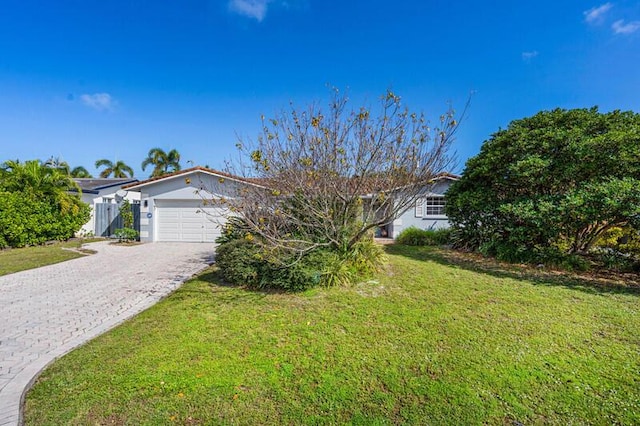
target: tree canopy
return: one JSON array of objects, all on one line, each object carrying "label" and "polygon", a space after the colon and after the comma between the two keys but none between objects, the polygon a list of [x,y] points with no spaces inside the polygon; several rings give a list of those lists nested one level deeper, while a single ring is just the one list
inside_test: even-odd
[{"label": "tree canopy", "polygon": [[[231,215],[217,249],[216,261],[224,278],[229,282],[258,287],[275,287],[287,290],[299,290],[314,285],[332,285],[364,279],[384,264],[384,253],[373,241],[373,229],[391,222],[427,191],[433,178],[450,168],[453,159],[449,150],[458,126],[452,110],[446,111],[433,126],[423,114],[412,112],[402,104],[399,96],[389,91],[381,97],[379,107],[350,108],[347,97],[336,91],[326,108],[315,105],[300,110],[293,106],[269,119],[262,118],[262,131],[255,140],[243,140],[238,143],[239,157],[226,170],[233,175],[243,177],[249,184],[230,183],[227,188],[235,186],[239,191],[227,199],[212,199],[207,201],[228,207]],[[210,188],[209,193],[217,194],[216,188]]]},{"label": "tree canopy", "polygon": [[447,194],[447,214],[458,236],[457,244],[474,249],[479,249],[509,260],[533,260],[549,250],[565,253],[586,253],[602,234],[613,227],[630,225],[637,226],[640,218],[640,114],[617,111],[602,114],[595,108],[583,109],[543,111],[531,117],[513,121],[506,129],[500,130],[484,143],[479,154],[468,161],[460,180],[452,185]]},{"label": "tree canopy", "polygon": [[373,228],[389,223],[416,201],[429,181],[451,166],[453,159],[449,149],[458,126],[452,109],[443,114],[436,123],[431,124],[423,114],[412,112],[402,105],[400,97],[390,91],[381,97],[379,108],[364,107],[349,109],[347,97],[335,91],[326,109],[313,105],[306,109],[291,108],[270,119],[262,118],[262,131],[256,141],[241,141],[238,145],[241,160],[232,164],[229,172],[250,178],[262,185],[245,187],[242,194],[229,201],[233,211],[245,220],[251,232],[264,244],[292,250],[307,251],[319,247],[328,247],[339,250],[349,250]]}]

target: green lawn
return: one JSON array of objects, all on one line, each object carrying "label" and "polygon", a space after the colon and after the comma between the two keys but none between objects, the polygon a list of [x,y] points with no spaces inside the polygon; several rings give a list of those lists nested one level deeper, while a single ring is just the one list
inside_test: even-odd
[{"label": "green lawn", "polygon": [[82,244],[90,242],[97,241],[96,239],[88,239],[84,240],[74,240],[46,245],[14,249],[0,250],[0,276],[60,262],[84,256],[80,253],[67,250],[63,248],[73,248],[78,249]]},{"label": "green lawn", "polygon": [[253,292],[221,285],[213,270],[188,283],[170,297],[125,324],[59,360],[46,370],[26,397],[26,421],[32,425],[93,424],[397,424],[401,423],[452,424],[636,424],[640,423],[640,295],[632,289],[608,290],[554,280],[514,278],[509,272],[475,272],[472,267],[447,265],[438,250],[396,246],[389,248],[391,266],[374,281],[347,288],[319,289],[295,295]]}]

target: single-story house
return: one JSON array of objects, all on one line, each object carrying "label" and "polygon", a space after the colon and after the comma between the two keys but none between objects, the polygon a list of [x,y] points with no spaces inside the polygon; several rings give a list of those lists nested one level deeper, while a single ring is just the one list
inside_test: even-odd
[{"label": "single-story house", "polygon": [[91,219],[80,229],[79,234],[84,235],[103,235],[104,231],[101,226],[96,227],[99,223],[96,222],[96,212],[98,205],[109,204],[113,204],[112,210],[117,214],[117,203],[126,198],[132,204],[139,204],[140,194],[136,192],[130,192],[123,190],[123,186],[137,182],[138,180],[134,178],[74,178],[81,191],[81,200],[86,203],[91,207]]},{"label": "single-story house", "polygon": [[[121,188],[129,193],[137,193],[140,204],[140,240],[144,242],[168,241],[173,242],[214,242],[221,233],[227,213],[224,203],[215,203],[216,200],[229,199],[239,193],[239,185],[255,185],[256,183],[227,173],[198,166],[165,175],[125,185]],[[457,180],[458,176],[447,174],[441,174],[425,185],[424,192],[413,207],[407,210],[393,222],[383,227],[385,236],[396,238],[403,229],[413,226],[423,229],[435,229],[448,227],[449,223],[444,213],[445,193],[453,181]]]},{"label": "single-story house", "polygon": [[149,179],[124,186],[125,191],[138,193],[140,201],[140,241],[145,242],[172,241],[177,242],[213,242],[221,234],[222,226],[225,222],[226,210],[224,204],[210,202],[233,197],[238,191],[238,186],[253,183],[226,173],[197,166],[159,177]]},{"label": "single-story house", "polygon": [[450,225],[447,217],[445,211],[446,200],[445,195],[451,184],[459,179],[459,176],[447,173],[442,173],[435,177],[431,182],[426,185],[422,194],[417,200],[415,205],[406,210],[396,219],[391,223],[383,227],[382,234],[387,234],[379,236],[387,236],[395,239],[405,228],[414,227],[421,229],[437,229],[448,228]]}]

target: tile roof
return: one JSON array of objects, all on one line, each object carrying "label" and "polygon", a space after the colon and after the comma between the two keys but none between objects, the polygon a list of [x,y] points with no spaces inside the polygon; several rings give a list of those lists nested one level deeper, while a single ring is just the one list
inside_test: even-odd
[{"label": "tile roof", "polygon": [[[200,171],[209,174],[248,183],[259,186],[264,186],[269,187],[271,179],[267,178],[247,178],[241,177],[225,172],[200,166],[196,166],[160,176],[147,179],[142,181],[136,182],[123,186],[123,189],[133,189],[151,184],[151,183],[184,175]],[[458,180],[460,176],[453,174],[444,172],[437,175],[431,180],[445,179]]]},{"label": "tile roof", "polygon": [[258,185],[260,184],[257,179],[245,178],[237,176],[224,172],[200,166],[196,166],[160,176],[151,178],[124,186],[123,189],[131,189],[147,185],[154,182],[168,179],[200,171],[209,174],[254,184]]},{"label": "tile roof", "polygon": [[445,172],[443,172],[438,174],[431,180],[445,179],[458,180],[462,177],[461,176],[456,174]]}]

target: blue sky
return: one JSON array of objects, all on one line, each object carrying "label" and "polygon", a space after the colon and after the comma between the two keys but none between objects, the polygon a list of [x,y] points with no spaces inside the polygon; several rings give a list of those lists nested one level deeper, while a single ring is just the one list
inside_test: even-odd
[{"label": "blue sky", "polygon": [[149,176],[139,168],[150,147],[180,150],[185,168],[195,163],[220,168],[234,151],[238,136],[256,136],[261,113],[269,117],[292,101],[301,108],[329,97],[328,85],[348,91],[354,107],[373,102],[389,87],[412,109],[436,118],[451,104],[459,110],[473,91],[470,110],[456,141],[460,172],[467,158],[477,154],[483,141],[512,120],[532,115],[543,109],[599,106],[602,111],[616,109],[640,111],[640,1],[515,1],[373,0],[182,0],[178,1],[4,0],[0,17],[0,160],[60,157],[74,166],[81,165],[97,175],[93,163],[100,158],[123,160],[134,168],[139,179]]}]

